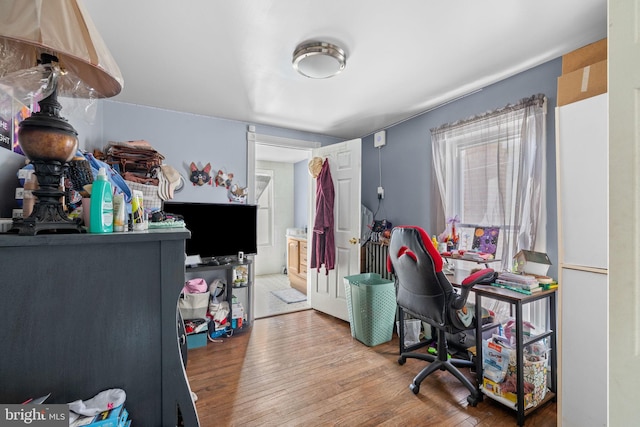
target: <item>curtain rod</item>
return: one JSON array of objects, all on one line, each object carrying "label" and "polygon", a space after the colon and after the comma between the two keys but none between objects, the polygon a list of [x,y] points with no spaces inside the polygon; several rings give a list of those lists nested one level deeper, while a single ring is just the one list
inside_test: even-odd
[{"label": "curtain rod", "polygon": [[530,97],[521,99],[521,100],[514,104],[507,104],[506,106],[464,119],[442,125],[431,129],[432,133],[437,132],[441,132],[446,130],[450,130],[473,123],[480,120],[484,120],[496,115],[518,110],[533,105],[537,105],[542,107],[546,110],[547,97],[543,94],[537,94]]}]

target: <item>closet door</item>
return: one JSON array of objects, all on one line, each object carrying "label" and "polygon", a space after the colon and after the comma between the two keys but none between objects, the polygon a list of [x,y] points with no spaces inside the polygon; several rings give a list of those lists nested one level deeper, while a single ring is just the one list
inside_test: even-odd
[{"label": "closet door", "polygon": [[577,266],[607,269],[608,225],[607,213],[608,207],[608,162],[607,93],[560,107],[559,106],[556,124],[558,133],[557,144],[558,161],[557,165],[559,189],[558,199],[560,231],[560,240],[562,255],[562,263]]},{"label": "closet door", "polygon": [[[607,122],[608,95],[604,94],[556,108],[557,145],[559,285],[560,325],[559,334],[559,418],[563,426],[606,425],[608,418],[607,409],[608,391],[607,374],[608,370],[607,343],[608,297],[608,130]],[[602,343],[589,350],[591,344]]]}]

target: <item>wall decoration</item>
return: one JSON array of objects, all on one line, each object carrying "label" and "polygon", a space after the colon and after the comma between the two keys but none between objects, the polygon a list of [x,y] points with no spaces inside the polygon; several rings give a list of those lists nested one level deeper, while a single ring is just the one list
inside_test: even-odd
[{"label": "wall decoration", "polygon": [[245,203],[247,195],[247,187],[241,187],[236,184],[232,184],[228,191],[228,197],[230,202]]},{"label": "wall decoration", "polygon": [[475,229],[473,241],[472,246],[472,250],[478,250],[478,251],[495,255],[497,248],[498,239],[499,233],[499,227],[476,227]]},{"label": "wall decoration", "polygon": [[211,170],[211,166],[208,162],[203,169],[199,169],[194,162],[191,162],[190,167],[191,172],[190,176],[190,180],[194,186],[202,186],[206,184],[212,185],[212,179],[210,174]]},{"label": "wall decoration", "polygon": [[232,184],[232,182],[234,175],[233,173],[226,173],[222,170],[218,170],[215,180],[216,187],[220,186],[226,188],[230,188]]}]

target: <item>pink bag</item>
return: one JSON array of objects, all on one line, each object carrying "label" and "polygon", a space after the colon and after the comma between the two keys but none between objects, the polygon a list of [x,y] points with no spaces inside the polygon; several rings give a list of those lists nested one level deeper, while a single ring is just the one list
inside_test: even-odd
[{"label": "pink bag", "polygon": [[195,278],[187,281],[184,286],[182,292],[185,293],[203,293],[209,291],[208,286],[206,282],[203,278]]}]

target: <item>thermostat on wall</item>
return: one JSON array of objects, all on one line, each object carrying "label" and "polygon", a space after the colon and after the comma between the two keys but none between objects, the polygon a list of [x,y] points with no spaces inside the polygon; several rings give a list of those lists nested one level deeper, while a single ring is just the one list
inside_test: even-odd
[{"label": "thermostat on wall", "polygon": [[376,132],[374,135],[374,147],[380,147],[385,145],[386,143],[386,133],[383,129],[383,131]]}]

